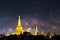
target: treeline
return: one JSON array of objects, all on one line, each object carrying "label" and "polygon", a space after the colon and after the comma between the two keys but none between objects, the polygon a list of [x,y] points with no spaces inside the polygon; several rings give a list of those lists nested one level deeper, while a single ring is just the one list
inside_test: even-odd
[{"label": "treeline", "polygon": [[45,36],[41,34],[42,35],[32,35],[32,34],[28,32],[24,32],[23,34],[17,35],[11,35],[7,36],[3,35],[0,35],[0,40],[60,40],[60,35],[56,35],[56,33],[53,37],[52,35],[50,39],[50,34],[48,34]]}]

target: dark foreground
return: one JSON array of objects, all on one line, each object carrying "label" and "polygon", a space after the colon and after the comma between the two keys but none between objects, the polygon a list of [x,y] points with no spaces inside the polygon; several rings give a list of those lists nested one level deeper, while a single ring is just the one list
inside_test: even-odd
[{"label": "dark foreground", "polygon": [[55,35],[50,38],[50,35],[48,33],[46,36],[42,35],[36,35],[36,36],[29,34],[31,33],[26,32],[25,33],[20,35],[21,36],[13,35],[8,36],[0,35],[0,40],[60,40],[60,35]]}]

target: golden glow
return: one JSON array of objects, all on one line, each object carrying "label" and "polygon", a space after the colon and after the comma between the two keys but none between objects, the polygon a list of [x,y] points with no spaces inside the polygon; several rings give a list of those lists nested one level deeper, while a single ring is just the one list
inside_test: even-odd
[{"label": "golden glow", "polygon": [[18,24],[14,32],[12,33],[18,35],[23,34],[24,31],[21,24],[20,15],[18,18]]},{"label": "golden glow", "polygon": [[46,36],[46,34],[42,29],[42,35],[45,36]]},{"label": "golden glow", "polygon": [[54,36],[55,34],[53,32],[51,36]]},{"label": "golden glow", "polygon": [[52,38],[51,34],[49,38],[51,39]]},{"label": "golden glow", "polygon": [[42,31],[42,35],[44,35],[45,34],[43,30]]},{"label": "golden glow", "polygon": [[34,35],[38,35],[38,26],[36,24],[36,30],[34,34]]},{"label": "golden glow", "polygon": [[8,34],[5,34],[5,36],[9,36],[11,34],[6,33]]}]

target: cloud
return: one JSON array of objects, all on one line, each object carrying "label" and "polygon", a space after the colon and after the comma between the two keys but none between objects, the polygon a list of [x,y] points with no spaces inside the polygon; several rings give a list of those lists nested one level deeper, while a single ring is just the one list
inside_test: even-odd
[{"label": "cloud", "polygon": [[56,29],[56,26],[53,26],[52,29]]},{"label": "cloud", "polygon": [[30,27],[26,29],[27,32],[31,32],[32,28]]}]

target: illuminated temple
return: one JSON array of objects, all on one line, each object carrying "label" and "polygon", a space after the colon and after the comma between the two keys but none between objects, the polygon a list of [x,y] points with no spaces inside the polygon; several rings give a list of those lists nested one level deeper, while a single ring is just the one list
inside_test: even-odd
[{"label": "illuminated temple", "polygon": [[[22,25],[21,24],[20,15],[18,18],[18,23],[16,27],[16,28],[12,34],[14,35],[14,34],[18,35],[23,34],[24,31]],[[36,29],[34,33],[34,35],[38,35],[38,26],[36,24]]]},{"label": "illuminated temple", "polygon": [[14,35],[14,34],[18,35],[23,34],[24,31],[21,24],[20,15],[18,18],[18,23],[15,30],[12,34]]}]

